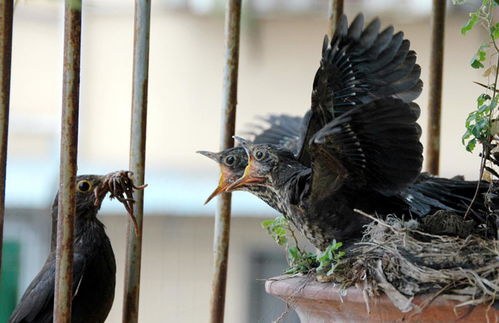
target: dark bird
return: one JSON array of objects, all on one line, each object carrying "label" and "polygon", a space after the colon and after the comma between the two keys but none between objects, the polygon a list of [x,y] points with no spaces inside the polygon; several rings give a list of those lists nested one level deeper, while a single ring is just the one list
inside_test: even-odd
[{"label": "dark bird", "polygon": [[290,150],[269,144],[252,144],[240,138],[238,140],[246,151],[248,156],[248,163],[242,177],[228,187],[227,192],[242,186],[264,186],[272,195],[278,208],[317,248],[324,249],[335,239],[347,244],[360,237],[366,218],[353,210],[358,209],[368,212],[379,212],[385,215],[396,209],[399,202],[391,198],[404,190],[420,175],[422,160],[422,146],[419,140],[422,131],[416,121],[419,115],[419,108],[415,103],[408,104],[399,99],[384,98],[354,108],[327,124],[310,139],[308,149],[310,156],[311,166],[304,165]]},{"label": "dark bird", "polygon": [[[478,193],[472,213],[479,223],[488,222],[480,216],[487,209],[484,197],[488,184],[460,179],[444,179],[420,172],[422,159],[419,138],[420,131],[416,121],[419,115],[419,106],[409,103],[421,93],[420,67],[416,63],[416,52],[409,50],[409,41],[403,39],[403,33],[393,34],[392,26],[379,33],[379,20],[375,19],[362,31],[363,17],[359,14],[348,28],[344,15],[331,42],[324,41],[321,64],[314,79],[311,108],[302,119],[291,121],[270,117],[267,128],[259,127],[253,133],[253,142],[217,153],[202,152],[219,163],[222,175],[218,187],[206,202],[223,191],[243,190],[251,192],[288,217],[319,245],[326,245],[333,237],[339,240],[355,239],[360,236],[362,224],[367,220],[354,212],[353,208],[385,214],[424,216],[439,210],[449,210],[462,215],[466,212],[478,185]],[[268,178],[253,176],[244,148],[249,153],[251,147],[266,147],[269,155],[277,156],[272,160],[283,160],[283,165],[260,165]],[[360,140],[356,133],[347,131],[351,123],[364,123],[358,130],[365,137]],[[407,135],[405,145],[398,143],[390,150],[383,144]],[[388,133],[396,138],[388,138],[386,127],[404,124],[405,131],[391,129]],[[323,207],[340,209],[336,213],[319,211]],[[362,143],[364,151],[362,155],[354,154]],[[286,189],[281,182],[288,178]],[[249,154],[250,162],[258,158]],[[338,132],[335,137],[330,133],[333,129]],[[332,194],[337,188],[342,194]],[[342,117],[348,113],[348,122]]]},{"label": "dark bird", "polygon": [[[266,118],[261,118],[268,123],[268,128],[257,126],[253,127],[261,131],[259,134],[253,133],[255,143],[267,143],[274,144],[297,153],[299,140],[300,126],[303,118],[298,117],[293,117],[285,115],[273,115]],[[207,151],[199,151],[197,152],[213,160],[219,164],[220,170],[220,177],[218,185],[206,200],[205,205],[214,197],[225,191],[229,185],[230,185],[241,177],[247,165],[247,154],[242,146],[227,149],[218,153]],[[267,189],[262,186],[242,186],[239,190],[248,191],[256,194]],[[272,192],[266,192],[266,194],[258,195],[264,199]],[[276,205],[271,204],[274,199],[265,201],[276,209]]]},{"label": "dark bird", "polygon": [[[113,191],[111,183],[116,182],[124,183],[123,188],[128,184],[135,188],[129,179],[122,179],[130,173],[123,171],[109,174],[105,176],[89,175],[78,176],[76,183],[76,205],[74,238],[73,283],[72,322],[104,322],[111,308],[114,299],[116,268],[115,258],[111,244],[102,222],[97,219],[97,214],[101,206],[102,201],[108,192],[111,192],[111,196],[120,199],[122,194],[131,191]],[[43,267],[28,287],[14,311],[9,319],[9,323],[48,322],[53,322],[54,290],[56,261],[55,246],[52,246],[50,253]],[[57,223],[58,207],[58,195],[56,195],[51,214],[53,223]]]},{"label": "dark bird", "polygon": [[[312,107],[303,118],[284,115],[271,116],[263,120],[268,124],[265,128],[256,126],[251,133],[255,144],[265,143],[278,145],[291,151],[298,156],[301,163],[310,167],[310,161],[307,143],[313,134],[329,122],[358,105],[368,103],[378,98],[389,97],[399,98],[405,102],[410,102],[419,96],[423,87],[420,78],[420,67],[416,63],[416,53],[411,50],[409,41],[405,39],[402,32],[394,33],[394,28],[390,26],[380,32],[380,21],[376,18],[364,28],[364,17],[360,13],[348,28],[346,16],[342,16],[331,42],[325,37],[323,45],[321,63],[313,81]],[[245,166],[246,155],[240,146],[217,153],[204,151],[200,153],[218,162],[221,170],[219,185],[209,197],[206,203],[215,196],[223,192],[225,188],[241,176]],[[238,189],[255,192],[265,190],[263,187],[248,187],[242,186]],[[267,192],[260,197],[267,197],[271,193]],[[272,200],[267,202],[273,206]]]}]

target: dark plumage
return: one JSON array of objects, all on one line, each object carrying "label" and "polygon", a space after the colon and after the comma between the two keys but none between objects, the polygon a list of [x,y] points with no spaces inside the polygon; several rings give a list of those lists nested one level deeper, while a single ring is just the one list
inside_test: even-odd
[{"label": "dark plumage", "polygon": [[[362,226],[370,220],[354,211],[358,209],[368,213],[381,215],[394,214],[401,216],[423,216],[438,210],[451,210],[461,215],[465,213],[479,183],[465,181],[461,179],[444,179],[420,173],[422,161],[422,146],[419,141],[421,131],[416,122],[419,115],[419,109],[414,103],[408,104],[399,99],[385,98],[354,108],[327,124],[310,139],[311,167],[302,164],[291,151],[278,146],[266,144],[252,144],[238,137],[248,155],[248,165],[240,179],[226,189],[230,191],[242,186],[262,186],[267,188],[253,193],[265,200],[273,200],[268,204],[275,205],[318,249],[324,249],[335,239],[349,244],[362,236]],[[489,185],[482,183],[479,188],[479,192],[472,217],[486,227],[485,231],[494,232],[494,222],[480,217],[486,210],[484,195]]]},{"label": "dark plumage", "polygon": [[323,249],[335,239],[347,243],[361,235],[361,227],[367,220],[353,210],[358,209],[370,212],[387,208],[391,197],[407,188],[419,175],[422,162],[422,146],[419,141],[421,131],[416,122],[419,115],[416,104],[408,104],[399,99],[385,98],[352,109],[326,125],[312,137],[309,143],[310,147],[311,166],[304,165],[292,152],[274,145],[262,144],[252,144],[240,139],[248,155],[248,165],[242,177],[227,188],[229,191],[242,185],[251,186],[264,186],[277,197],[275,202],[283,213],[316,247]]},{"label": "dark plumage", "polygon": [[[303,165],[310,166],[310,154],[307,144],[313,135],[329,122],[358,105],[368,103],[382,97],[400,98],[405,102],[409,102],[419,96],[422,88],[422,82],[419,78],[421,68],[415,62],[416,55],[414,51],[409,50],[409,41],[404,39],[402,31],[394,34],[394,27],[388,27],[380,32],[380,20],[375,18],[364,30],[364,16],[359,14],[349,27],[345,16],[342,16],[331,42],[325,36],[322,52],[322,58],[314,79],[312,95],[312,106],[303,118],[284,115],[270,116],[262,120],[268,124],[264,127],[253,125],[253,130],[249,132],[253,137],[253,142],[257,144],[262,143],[274,144],[292,151]],[[243,171],[242,162],[230,165],[224,162],[228,155],[234,156],[238,161],[242,161],[245,155],[240,148],[231,149],[218,153],[200,152],[218,162],[221,169],[221,177],[218,186],[210,196],[207,201],[224,191],[223,189],[239,178]],[[256,194],[264,189],[260,187],[258,189],[241,186],[239,190],[251,190]],[[266,202],[275,207],[271,201]]]},{"label": "dark plumage", "polygon": [[[330,43],[326,37],[323,46],[321,63],[314,79],[311,108],[302,119],[285,116],[272,116],[265,120],[269,125],[252,132],[254,143],[244,142],[243,146],[250,159],[245,158],[241,146],[215,154],[224,158],[213,158],[220,164],[222,175],[219,186],[209,199],[224,191],[243,190],[251,192],[285,215],[319,248],[326,247],[333,238],[345,242],[358,238],[367,219],[354,212],[355,208],[371,213],[423,216],[440,209],[464,213],[475,191],[477,183],[439,178],[420,173],[422,161],[422,146],[419,141],[421,130],[416,122],[420,113],[419,107],[411,102],[421,94],[420,66],[416,64],[416,55],[401,32],[395,34],[391,26],[380,32],[380,22],[376,18],[363,30],[363,17],[359,14],[348,28],[346,17],[342,17]],[[475,207],[485,210],[483,194],[487,186],[482,184]],[[239,161],[230,166],[223,162],[229,154]],[[270,158],[261,161],[255,156],[256,151]]]},{"label": "dark plumage", "polygon": [[[102,201],[108,190],[100,190],[98,195],[95,190],[102,184],[104,176],[89,175],[77,176],[77,190],[76,203],[73,275],[73,287],[72,322],[104,322],[111,308],[114,299],[116,266],[114,254],[109,239],[106,234],[104,226],[96,217]],[[44,266],[28,287],[10,318],[9,323],[32,322],[53,322],[53,304],[56,260],[53,246]],[[57,221],[58,205],[57,195],[51,209],[53,221]]]}]

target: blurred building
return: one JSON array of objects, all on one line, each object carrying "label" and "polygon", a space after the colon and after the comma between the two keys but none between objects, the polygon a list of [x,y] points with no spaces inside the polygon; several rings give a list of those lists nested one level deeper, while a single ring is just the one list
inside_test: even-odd
[{"label": "blurred building", "polygon": [[[160,0],[154,1],[152,10],[146,183],[147,181],[140,308],[140,322],[205,322],[208,313],[212,266],[213,215],[216,202],[204,207],[203,202],[217,183],[219,170],[214,163],[194,152],[198,150],[218,150],[223,62],[223,0]],[[7,216],[5,226],[5,262],[0,303],[13,305],[43,264],[49,248],[50,223],[49,210],[58,182],[59,141],[62,80],[62,7],[60,1],[18,1],[15,9],[9,149],[7,185]],[[302,116],[309,107],[312,81],[320,59],[320,51],[326,28],[326,0],[256,0],[246,2],[243,11],[237,125],[241,130],[256,116],[279,112]],[[88,1],[84,6],[83,26],[80,121],[78,162],[80,173],[104,173],[128,167],[128,159],[132,75],[133,3],[120,0]],[[234,217],[232,224],[226,315],[227,322],[268,322],[286,311],[285,304],[266,296],[263,290],[263,279],[280,274],[285,267],[284,254],[260,227],[259,222],[276,214],[257,199],[245,193],[235,193],[233,201]],[[458,31],[468,15],[455,9],[449,11],[445,48],[441,172],[445,177],[463,173],[467,178],[477,178],[479,158],[465,151],[460,141],[466,116],[475,106],[475,99],[482,90],[471,82],[483,77],[469,66],[469,60],[484,38],[477,30],[464,38]],[[418,61],[423,70],[422,79],[427,83],[429,69],[431,1],[359,1],[347,1],[346,8],[350,21],[357,12],[364,12],[368,20],[377,14],[385,26],[393,24],[396,30],[403,30],[418,54]],[[119,202],[105,202],[101,213],[116,254],[118,266],[116,297],[108,322],[121,322],[126,225],[127,218]],[[426,128],[427,90],[418,101],[423,111],[420,123]],[[295,322],[296,318],[290,314],[284,322]]]}]

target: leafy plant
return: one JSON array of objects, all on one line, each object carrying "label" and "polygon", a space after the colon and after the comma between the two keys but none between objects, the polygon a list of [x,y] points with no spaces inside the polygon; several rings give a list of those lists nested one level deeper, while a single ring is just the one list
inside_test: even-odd
[{"label": "leafy plant", "polygon": [[[342,242],[336,242],[336,240],[321,253],[316,255],[313,252],[301,250],[298,245],[297,240],[287,220],[283,216],[279,216],[272,220],[264,220],[261,224],[272,237],[277,244],[286,248],[287,252],[287,259],[290,266],[284,273],[287,274],[308,273],[315,269],[317,273],[328,276],[332,275],[338,262],[346,253],[339,250],[342,246]],[[290,239],[287,237],[292,237],[293,245],[290,245]]]},{"label": "leafy plant", "polygon": [[266,220],[261,223],[262,227],[266,229],[269,234],[275,240],[278,245],[283,246],[287,244],[288,242],[287,236],[288,232],[288,221],[282,215],[275,218],[276,219]]},{"label": "leafy plant", "polygon": [[327,276],[331,276],[336,268],[338,262],[345,254],[345,252],[338,250],[344,245],[340,242],[336,242],[336,240],[333,240],[332,244],[327,247],[322,253],[317,256],[317,260],[319,261],[319,265],[317,268],[317,273],[326,275]]},{"label": "leafy plant", "polygon": [[[475,69],[485,68],[488,57],[490,62],[490,60],[497,55],[498,63],[494,64],[489,62],[488,67],[483,74],[486,76],[494,75],[495,79],[493,83],[487,82],[486,85],[478,83],[487,89],[486,93],[482,93],[477,99],[477,105],[476,110],[472,111],[468,116],[465,123],[466,131],[462,137],[462,141],[468,151],[472,152],[476,147],[477,143],[481,143],[486,151],[492,139],[491,127],[491,123],[497,107],[496,89],[497,85],[497,66],[499,66],[499,51],[496,41],[499,37],[499,23],[493,22],[494,10],[499,4],[499,0],[482,0],[480,6],[474,11],[469,13],[469,19],[461,28],[461,33],[465,35],[479,25],[487,31],[489,38],[476,51],[470,62],[470,66]],[[454,4],[462,4],[465,2],[453,0]]]}]

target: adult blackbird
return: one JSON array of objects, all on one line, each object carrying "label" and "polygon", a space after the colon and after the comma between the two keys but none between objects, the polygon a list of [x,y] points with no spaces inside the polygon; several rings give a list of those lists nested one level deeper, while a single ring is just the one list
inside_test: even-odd
[{"label": "adult blackbird", "polygon": [[[74,238],[73,283],[72,322],[104,322],[111,308],[114,299],[116,268],[115,257],[103,224],[96,217],[102,201],[107,193],[111,191],[111,197],[116,197],[121,201],[121,192],[114,192],[110,183],[128,172],[116,172],[105,176],[89,175],[78,176],[76,183],[76,205]],[[9,319],[9,323],[32,322],[53,322],[53,311],[56,257],[55,248],[51,247],[50,253],[43,267],[28,287],[14,311]],[[52,208],[52,221],[57,222],[58,206],[58,195],[56,195]]]}]

